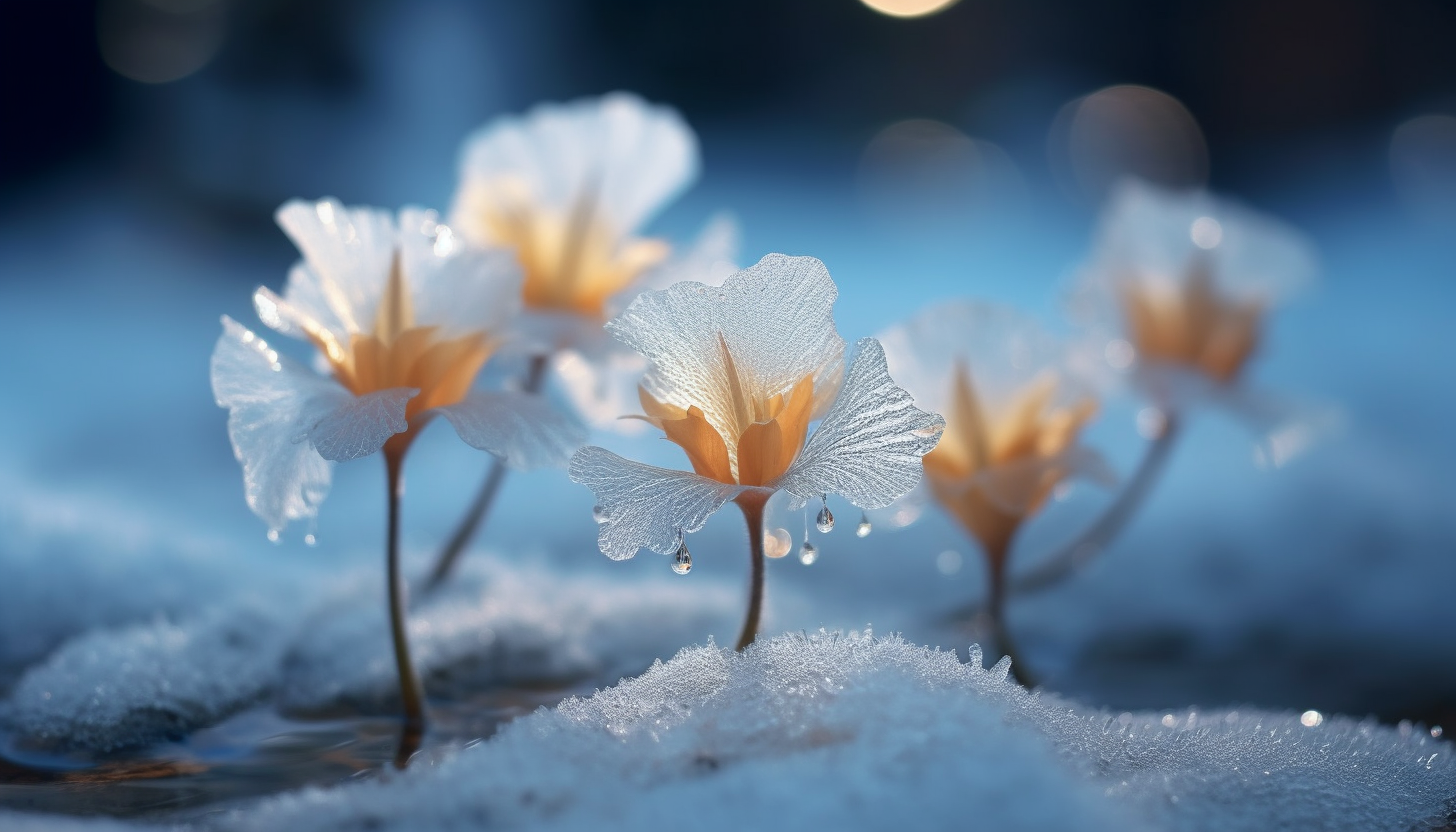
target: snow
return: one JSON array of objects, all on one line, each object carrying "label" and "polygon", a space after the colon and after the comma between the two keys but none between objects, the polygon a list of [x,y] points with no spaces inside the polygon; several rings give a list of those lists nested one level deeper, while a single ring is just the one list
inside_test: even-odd
[{"label": "snow", "polygon": [[490,740],[376,782],[284,795],[238,811],[217,824],[231,831],[292,828],[459,829],[475,827],[561,829],[706,829],[916,828],[1249,830],[1274,828],[1403,829],[1444,814],[1452,783],[1449,745],[1421,734],[1352,721],[1250,712],[1115,715],[1024,690],[1007,679],[1005,663],[989,670],[893,637],[821,632],[763,640],[741,655],[712,645],[692,647],[613,688],[519,719]]}]

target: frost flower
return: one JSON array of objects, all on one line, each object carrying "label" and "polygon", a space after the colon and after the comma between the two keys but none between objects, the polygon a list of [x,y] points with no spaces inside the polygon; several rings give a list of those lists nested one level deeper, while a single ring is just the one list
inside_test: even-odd
[{"label": "frost flower", "polygon": [[1133,371],[1135,382],[1166,410],[1176,409],[1191,397],[1226,398],[1260,344],[1266,312],[1308,282],[1313,273],[1313,257],[1304,238],[1282,223],[1201,191],[1173,192],[1132,180],[1117,188],[1103,216],[1097,247],[1076,298],[1082,316],[1097,324],[1113,323],[1103,342],[1102,356],[1113,369]]},{"label": "frost flower", "polygon": [[1077,443],[1080,430],[1098,411],[1097,400],[1066,371],[1066,350],[1032,321],[1009,309],[985,303],[963,301],[937,304],[882,336],[891,369],[921,405],[943,412],[947,426],[937,447],[923,458],[927,485],[936,502],[979,543],[986,557],[989,589],[987,607],[998,644],[1023,682],[1029,681],[1005,628],[1006,564],[1014,538],[1024,523],[1044,506],[1054,489],[1073,476],[1087,476],[1105,483],[1114,479],[1098,454]]},{"label": "frost flower", "polygon": [[689,281],[642,294],[606,329],[647,358],[649,367],[640,391],[645,418],[684,450],[694,472],[668,470],[630,461],[598,447],[585,447],[572,456],[571,479],[590,487],[598,499],[599,548],[612,559],[631,558],[641,547],[686,558],[683,536],[699,529],[726,501],[736,501],[748,521],[753,577],[748,617],[738,645],[745,648],[757,632],[763,565],[763,505],[776,490],[787,490],[795,508],[832,491],[864,509],[883,507],[918,484],[922,457],[934,447],[945,424],[939,416],[917,409],[906,392],[892,382],[878,341],[861,339],[846,370],[843,344],[831,316],[837,289],[820,260],[774,254],[729,278],[718,288]]},{"label": "frost flower", "polygon": [[432,212],[406,209],[396,219],[388,213],[325,200],[317,203],[291,202],[278,209],[277,220],[305,257],[292,271],[282,297],[263,287],[253,297],[259,317],[275,330],[313,343],[326,376],[283,357],[252,332],[226,317],[212,357],[212,381],[217,403],[229,410],[228,429],[236,456],[243,466],[248,505],[269,524],[272,538],[290,520],[313,517],[329,486],[330,464],[383,452],[388,483],[387,576],[391,630],[405,720],[395,765],[403,767],[420,744],[425,722],[423,690],[411,663],[405,625],[405,593],[399,567],[399,510],[403,456],[413,440],[436,414],[446,418],[465,442],[522,467],[561,462],[583,440],[574,425],[537,397],[522,393],[471,391],[518,301],[518,277],[508,256],[459,249],[449,228],[437,223]]},{"label": "frost flower", "polygon": [[[697,177],[699,165],[697,138],[676,112],[623,92],[561,104],[540,104],[523,116],[498,119],[468,138],[462,151],[461,178],[451,214],[452,224],[471,245],[511,250],[524,272],[516,341],[528,360],[521,386],[531,393],[543,387],[549,369],[576,410],[595,426],[616,429],[633,424],[616,419],[629,406],[646,362],[608,339],[601,325],[647,284],[671,277],[701,279],[728,273],[737,234],[730,220],[715,221],[688,254],[669,259],[671,250],[666,240],[638,237],[639,228]],[[497,465],[487,476],[455,534],[439,556],[430,580],[432,586],[444,581],[488,513],[505,472]]]},{"label": "frost flower", "polygon": [[556,318],[557,329],[575,327],[578,331],[538,333],[554,340],[547,348],[558,348],[599,329],[610,313],[609,302],[650,269],[664,263],[671,249],[665,240],[635,236],[641,226],[696,178],[699,169],[698,144],[693,132],[671,108],[650,105],[633,94],[615,93],[600,98],[539,105],[525,116],[500,119],[468,138],[462,156],[461,182],[451,213],[452,223],[469,242],[513,250],[524,272],[523,299],[527,313]]},{"label": "frost flower", "polygon": [[1099,410],[1096,399],[1065,370],[1065,350],[1032,321],[1009,309],[985,303],[963,301],[937,304],[881,336],[893,374],[904,381],[918,404],[944,413],[947,427],[937,447],[923,458],[926,480],[934,499],[984,548],[993,577],[1000,577],[1013,537],[1024,522],[1042,508],[1054,489],[1070,477],[1084,475],[1105,481],[1109,476],[1099,455],[1077,443],[1079,431]]},{"label": "frost flower", "polygon": [[211,361],[212,382],[218,404],[229,411],[228,429],[237,459],[243,465],[247,502],[276,535],[289,521],[313,518],[330,485],[330,464],[380,452],[398,458],[435,414],[446,417],[466,443],[501,457],[519,468],[562,463],[585,437],[542,399],[522,393],[471,391],[475,377],[499,343],[499,336],[518,304],[518,277],[508,256],[458,247],[449,228],[436,222],[433,212],[406,208],[397,218],[373,208],[348,208],[327,199],[313,204],[293,200],[280,208],[276,219],[305,257],[292,270],[282,296],[260,287],[253,298],[260,320],[279,333],[309,341],[317,348],[325,376],[280,354],[249,329],[226,317]]}]

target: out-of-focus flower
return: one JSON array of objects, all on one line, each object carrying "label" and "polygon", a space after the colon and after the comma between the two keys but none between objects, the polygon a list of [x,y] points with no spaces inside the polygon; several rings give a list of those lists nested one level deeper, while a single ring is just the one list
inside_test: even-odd
[{"label": "out-of-focus flower", "polygon": [[1311,280],[1314,269],[1311,248],[1299,234],[1278,221],[1201,191],[1173,192],[1132,180],[1124,182],[1114,193],[1104,213],[1094,254],[1074,297],[1074,311],[1100,332],[1099,364],[1134,373],[1135,382],[1160,405],[1175,408],[1191,396],[1218,394],[1209,388],[1234,386],[1262,338],[1265,313]]},{"label": "out-of-focus flower", "polygon": [[1066,351],[1034,323],[1011,310],[987,303],[961,301],[937,304],[882,335],[891,373],[905,383],[918,405],[944,413],[947,428],[937,447],[923,458],[926,478],[932,497],[982,545],[994,570],[999,572],[1014,535],[1024,521],[1040,509],[1058,484],[1080,474],[1105,482],[1113,478],[1098,454],[1078,444],[1078,432],[1098,411],[1095,397],[1065,372]]},{"label": "out-of-focus flower", "polygon": [[835,330],[831,309],[838,292],[822,263],[814,258],[770,255],[716,287],[689,282],[641,294],[623,315],[607,325],[612,334],[647,357],[650,366],[640,394],[646,418],[685,450],[694,472],[668,470],[630,461],[597,447],[582,448],[571,460],[571,477],[594,490],[598,500],[600,550],[614,559],[630,558],[642,547],[671,554],[724,503],[736,499],[750,517],[750,537],[762,539],[762,505],[775,490],[787,490],[796,508],[827,493],[838,493],[861,508],[883,507],[915,486],[921,477],[920,458],[934,447],[945,424],[939,416],[918,409],[887,372],[882,347],[873,339],[861,339],[846,370],[843,341]]},{"label": "out-of-focus flower", "polygon": [[638,291],[680,280],[718,281],[736,269],[731,262],[737,247],[736,226],[724,217],[711,222],[695,245],[675,257],[666,239],[638,237],[642,225],[698,176],[698,142],[676,111],[621,92],[562,104],[542,103],[523,116],[498,119],[467,139],[462,153],[461,180],[451,213],[451,222],[465,240],[479,246],[510,248],[524,271],[518,347],[534,356],[546,356],[572,402],[586,418],[601,426],[612,425],[646,364],[639,357],[619,349],[603,334],[602,323],[620,312]]},{"label": "out-of-focus flower", "polygon": [[333,199],[312,203],[292,201],[279,208],[277,220],[305,257],[292,270],[282,296],[260,287],[253,298],[260,320],[280,333],[310,341],[319,351],[320,374],[283,356],[246,328],[227,317],[212,357],[212,382],[217,403],[229,410],[228,432],[244,472],[247,502],[275,534],[290,521],[314,517],[330,483],[330,462],[354,459],[381,451],[398,457],[435,414],[446,417],[466,443],[501,457],[517,468],[561,463],[584,439],[579,428],[538,397],[516,392],[471,391],[475,377],[494,351],[513,311],[519,307],[519,275],[509,255],[465,249],[429,210],[405,209],[398,216],[370,208],[346,208]]}]

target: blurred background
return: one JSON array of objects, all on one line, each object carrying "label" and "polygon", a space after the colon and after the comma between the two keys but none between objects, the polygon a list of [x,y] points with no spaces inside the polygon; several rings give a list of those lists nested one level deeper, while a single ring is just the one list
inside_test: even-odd
[{"label": "blurred background", "polygon": [[[280,286],[297,253],[272,223],[272,210],[291,197],[448,208],[461,139],[484,122],[535,103],[626,89],[678,108],[701,135],[705,171],[697,186],[655,220],[652,231],[685,241],[715,212],[730,211],[742,225],[742,263],[772,251],[820,256],[840,283],[839,328],[849,340],[876,332],[939,298],[973,295],[1021,306],[1061,331],[1066,283],[1088,250],[1097,209],[1113,181],[1132,173],[1166,185],[1207,186],[1283,218],[1310,236],[1321,256],[1320,285],[1277,314],[1250,383],[1342,413],[1344,429],[1281,470],[1258,467],[1249,433],[1221,413],[1200,413],[1145,510],[1105,556],[1057,589],[1011,602],[1028,660],[1052,689],[1110,708],[1253,705],[1456,722],[1456,367],[1456,6],[1437,0],[1107,0],[921,0],[542,0],[528,4],[448,0],[3,0],[0,20],[0,489],[11,530],[126,516],[147,534],[190,534],[265,569],[294,560],[369,562],[377,556],[379,477],[371,462],[344,465],[319,520],[319,547],[269,546],[244,504],[221,413],[210,401],[206,363],[222,312],[249,323],[254,285]],[[789,559],[771,564],[769,630],[865,626],[963,650],[968,639],[945,616],[982,592],[979,554],[951,523],[933,515],[910,529],[857,540],[841,531],[810,570]],[[651,554],[617,565],[593,552],[589,495],[555,471],[512,479],[484,545],[561,569],[656,575],[667,569]],[[432,432],[408,510],[421,559],[460,510],[484,466]],[[695,541],[694,584],[744,580],[740,520],[725,510]],[[1037,519],[1014,556],[1029,562],[1097,514],[1107,495],[1082,488]],[[1111,401],[1088,438],[1125,474],[1138,459],[1137,401]]]}]

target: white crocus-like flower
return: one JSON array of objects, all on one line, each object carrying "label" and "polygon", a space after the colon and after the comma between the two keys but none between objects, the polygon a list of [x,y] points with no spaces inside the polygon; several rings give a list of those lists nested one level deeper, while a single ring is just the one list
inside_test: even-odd
[{"label": "white crocus-like flower", "polygon": [[641,548],[684,556],[683,536],[699,529],[725,502],[736,501],[748,519],[755,585],[739,649],[756,635],[762,580],[763,505],[777,489],[788,492],[795,507],[833,492],[864,509],[882,507],[913,488],[921,478],[921,457],[935,447],[945,423],[939,416],[916,408],[909,395],[891,380],[879,342],[863,338],[846,369],[843,341],[835,330],[831,309],[838,290],[818,259],[774,254],[727,279],[719,288],[689,281],[639,295],[623,315],[606,325],[611,334],[645,356],[650,366],[640,393],[647,419],[685,450],[694,472],[668,470],[631,461],[598,447],[585,447],[571,458],[571,478],[597,494],[600,550],[613,559],[630,558]]},{"label": "white crocus-like flower", "polygon": [[499,456],[516,468],[560,464],[585,440],[580,429],[538,397],[520,393],[471,390],[477,373],[490,357],[519,302],[519,273],[509,255],[464,248],[430,210],[404,209],[398,217],[372,208],[347,208],[332,199],[313,203],[292,200],[279,209],[276,220],[303,253],[281,297],[265,287],[257,290],[254,302],[261,321],[280,333],[309,341],[318,349],[325,376],[279,353],[253,332],[227,317],[212,357],[212,382],[217,402],[229,411],[228,428],[236,456],[243,466],[247,502],[276,535],[288,522],[314,517],[329,488],[331,464],[380,452],[397,459],[434,415],[444,416],[467,444]]},{"label": "white crocus-like flower", "polygon": [[1043,507],[1054,489],[1070,477],[1085,476],[1105,484],[1115,480],[1098,453],[1078,443],[1078,434],[1099,408],[1093,392],[1066,371],[1067,350],[1034,321],[1009,308],[978,301],[940,302],[881,335],[890,369],[920,405],[945,414],[947,428],[937,448],[923,458],[931,496],[983,546],[994,577],[1000,575],[1013,537],[1024,522]]},{"label": "white crocus-like flower", "polygon": [[1261,343],[1267,312],[1310,283],[1315,270],[1312,248],[1302,235],[1278,220],[1202,191],[1171,191],[1131,179],[1118,186],[1103,214],[1094,252],[1073,296],[1074,311],[1092,332],[1084,368],[1104,376],[1106,370],[1129,373],[1133,384],[1163,410],[1171,413],[1197,402],[1210,401],[1226,405],[1266,431],[1291,416],[1273,400],[1250,392],[1240,378]]},{"label": "white crocus-like flower", "polygon": [[737,245],[736,225],[725,217],[712,221],[694,245],[675,257],[666,240],[637,236],[648,220],[692,183],[700,170],[696,135],[673,109],[647,103],[635,95],[620,92],[561,104],[543,103],[522,116],[501,117],[467,139],[462,155],[461,180],[451,212],[451,222],[465,240],[475,245],[507,248],[515,253],[524,273],[518,347],[549,361],[574,405],[592,422],[601,426],[617,424],[622,389],[630,390],[646,367],[639,357],[618,348],[603,334],[602,323],[620,312],[637,292],[680,280],[719,281],[735,269],[731,264]]}]

